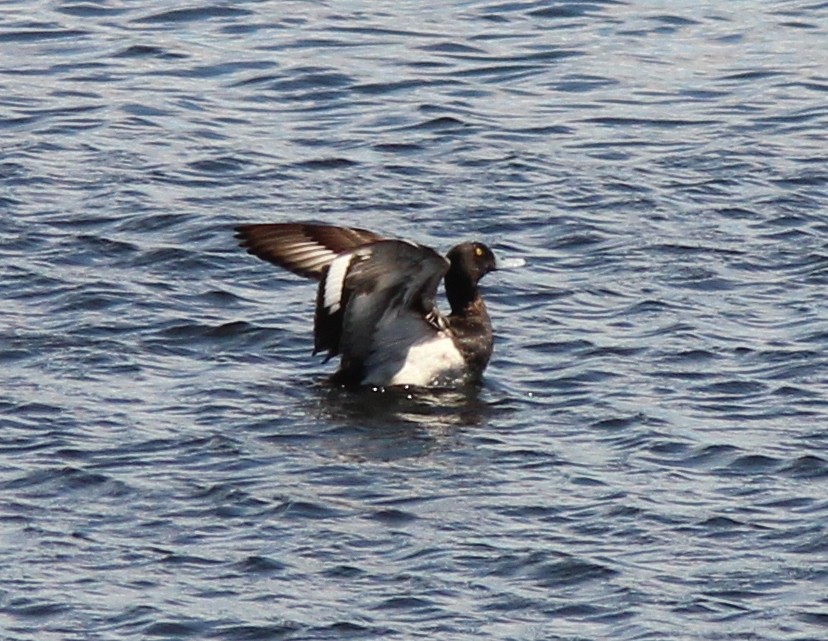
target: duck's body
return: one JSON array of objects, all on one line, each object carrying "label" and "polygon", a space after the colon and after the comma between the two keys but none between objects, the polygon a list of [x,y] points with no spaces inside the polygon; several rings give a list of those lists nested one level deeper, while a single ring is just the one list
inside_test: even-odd
[{"label": "duck's body", "polygon": [[[465,243],[454,247],[445,258],[430,248],[407,241],[388,239],[366,230],[307,223],[242,225],[236,228],[237,236],[249,253],[306,277],[320,281],[316,300],[314,353],[326,350],[328,359],[341,353],[341,364],[332,381],[349,386],[449,386],[480,379],[492,353],[493,339],[491,322],[476,283],[496,265],[491,250],[481,243]],[[451,314],[443,317],[435,303],[438,285],[444,277]]]}]

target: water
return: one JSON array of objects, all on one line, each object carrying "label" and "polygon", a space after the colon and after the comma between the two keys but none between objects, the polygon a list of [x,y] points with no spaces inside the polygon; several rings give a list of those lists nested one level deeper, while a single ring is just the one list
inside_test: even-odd
[{"label": "water", "polygon": [[[273,2],[191,4],[110,2],[5,2],[0,9],[0,257],[0,422],[0,636],[4,639],[685,639],[818,640],[828,635],[828,318],[825,293],[828,282],[828,4],[784,2]],[[313,286],[243,254],[231,237],[234,223],[303,219],[357,225],[441,247],[474,237],[527,266],[483,281],[498,340],[484,388],[470,394],[345,394],[318,384],[333,367],[310,356]]]}]

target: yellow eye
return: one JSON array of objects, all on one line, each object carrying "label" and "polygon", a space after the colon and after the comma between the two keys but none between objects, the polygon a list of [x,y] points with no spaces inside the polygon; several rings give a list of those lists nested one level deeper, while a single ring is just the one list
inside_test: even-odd
[{"label": "yellow eye", "polygon": [[476,247],[475,248],[475,254],[478,258],[479,257],[483,256],[484,252],[482,248],[478,246]]}]

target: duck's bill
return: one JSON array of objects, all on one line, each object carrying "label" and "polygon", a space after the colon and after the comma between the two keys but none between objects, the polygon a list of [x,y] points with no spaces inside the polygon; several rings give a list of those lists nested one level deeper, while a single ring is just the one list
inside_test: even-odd
[{"label": "duck's bill", "polygon": [[497,270],[510,269],[514,269],[522,267],[526,265],[526,261],[522,258],[511,258],[507,259],[502,259],[497,261]]}]

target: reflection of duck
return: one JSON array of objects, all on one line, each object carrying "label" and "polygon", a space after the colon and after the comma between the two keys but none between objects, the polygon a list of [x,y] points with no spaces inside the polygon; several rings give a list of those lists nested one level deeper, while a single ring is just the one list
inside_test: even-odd
[{"label": "reflection of duck", "polygon": [[[492,326],[478,287],[478,280],[497,267],[492,251],[479,241],[457,245],[444,257],[427,247],[409,241],[388,239],[366,230],[307,223],[241,225],[235,229],[241,246],[252,254],[295,273],[319,281],[315,319],[315,352],[327,350],[327,358],[341,354],[341,365],[332,381],[348,386],[447,385],[479,380],[489,360],[493,345]],[[444,317],[436,307],[436,290],[443,277],[451,314]]]},{"label": "reflection of duck", "polygon": [[[488,391],[491,386],[465,385],[452,388],[398,387],[373,388],[369,387],[343,388],[320,383],[307,389],[296,400],[293,408],[303,423],[302,432],[312,434],[315,451],[331,453],[346,460],[361,461],[391,461],[430,456],[440,450],[467,449],[466,438],[473,438],[476,428],[484,427],[494,418],[509,420],[506,414],[512,411],[508,401],[496,398]],[[275,420],[265,422],[265,430],[274,429],[274,439],[284,438],[283,426],[278,417],[284,416],[284,408],[273,409]]]},{"label": "reflection of duck", "polygon": [[325,418],[319,421],[320,425],[335,424],[338,429],[349,427],[362,431],[387,431],[391,426],[423,429],[433,435],[446,430],[452,431],[458,428],[479,426],[485,423],[493,413],[500,411],[500,402],[490,395],[480,385],[465,385],[452,388],[398,387],[377,388],[365,387],[345,390],[327,385],[314,386],[314,414]]}]

